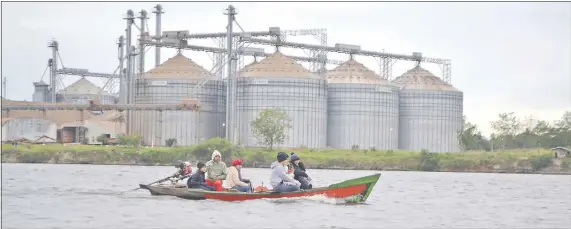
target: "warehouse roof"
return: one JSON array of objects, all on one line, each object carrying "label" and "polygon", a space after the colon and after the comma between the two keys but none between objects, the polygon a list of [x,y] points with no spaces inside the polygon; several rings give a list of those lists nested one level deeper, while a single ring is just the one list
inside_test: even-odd
[{"label": "warehouse roof", "polygon": [[101,88],[91,82],[84,77],[82,77],[82,78],[63,89],[57,93],[70,95],[72,94],[79,95],[98,95],[101,90]]}]

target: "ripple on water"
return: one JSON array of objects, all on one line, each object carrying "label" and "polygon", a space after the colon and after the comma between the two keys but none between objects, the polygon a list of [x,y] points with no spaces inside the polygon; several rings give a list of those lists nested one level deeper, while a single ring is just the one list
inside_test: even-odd
[{"label": "ripple on water", "polygon": [[[74,165],[2,164],[2,228],[105,228],[109,227],[136,228],[187,228],[191,227],[210,228],[299,228],[300,224],[293,221],[302,222],[305,228],[426,228],[435,227],[458,228],[525,228],[531,226],[545,228],[564,228],[571,224],[571,179],[567,176],[492,174],[429,173],[409,172],[384,172],[366,204],[353,205],[321,196],[299,198],[256,200],[244,202],[225,202],[213,200],[194,201],[165,196],[151,196],[145,190],[129,191],[144,183],[172,174],[172,167],[150,167]],[[371,174],[373,171],[341,171],[309,170],[310,175],[325,184]],[[245,168],[243,173],[257,184],[268,179],[269,170]],[[222,216],[225,223],[220,224]]]}]

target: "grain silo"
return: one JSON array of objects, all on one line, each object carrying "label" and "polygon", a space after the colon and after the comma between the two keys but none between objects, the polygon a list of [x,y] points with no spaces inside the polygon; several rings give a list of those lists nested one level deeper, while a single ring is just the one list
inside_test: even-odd
[{"label": "grain silo", "polygon": [[135,104],[179,104],[184,100],[190,98],[196,98],[200,100],[201,106],[206,108],[200,112],[189,110],[153,111],[135,111],[131,123],[131,132],[141,134],[143,138],[143,143],[147,145],[165,145],[165,141],[172,138],[176,139],[178,145],[191,145],[210,138],[223,136],[224,131],[225,107],[226,86],[224,82],[217,79],[214,75],[181,54],[177,54],[160,65],[144,74],[141,79],[137,79],[134,100]]},{"label": "grain silo", "polygon": [[395,79],[393,83],[398,84],[401,89],[399,93],[400,97],[399,145],[399,149],[418,151],[425,149],[431,152],[460,152],[460,147],[457,135],[462,128],[463,110],[463,93],[419,66],[417,66]]},{"label": "grain silo", "polygon": [[333,148],[350,149],[354,146],[364,149],[374,148],[379,149],[396,149],[398,145],[399,97],[398,88],[387,81],[352,58],[326,74],[328,85],[328,146]]},{"label": "grain silo", "polygon": [[283,144],[277,147],[297,147],[322,148],[326,147],[327,123],[327,98],[326,83],[324,79],[312,73],[294,60],[278,51],[257,63],[245,67],[239,74],[237,80],[236,106],[238,119],[237,124],[239,143],[246,146],[260,146],[259,142],[252,133],[251,122],[257,118],[259,113],[265,109],[279,108],[285,110],[291,121],[291,128],[286,131],[287,137]]},{"label": "grain silo", "polygon": [[61,90],[56,94],[56,101],[59,102],[74,104],[89,104],[89,100],[94,99],[99,99],[101,104],[116,104],[116,97],[106,92],[105,91],[101,92],[101,88],[97,86],[88,80],[84,77],[83,77],[72,84]]}]

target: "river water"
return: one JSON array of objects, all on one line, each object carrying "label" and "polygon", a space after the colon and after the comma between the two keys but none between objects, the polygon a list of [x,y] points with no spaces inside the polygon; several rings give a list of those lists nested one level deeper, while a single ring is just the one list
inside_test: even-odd
[{"label": "river water", "polygon": [[[321,197],[279,200],[258,200],[243,202],[224,202],[212,200],[194,201],[165,196],[152,196],[146,191],[121,192],[138,187],[138,183],[148,183],[174,173],[174,167],[26,164],[2,164],[2,228],[222,228],[567,228],[571,227],[571,176],[551,175],[489,174],[402,172],[384,172],[366,204],[348,205]],[[326,185],[330,183],[375,173],[370,171],[309,170],[318,185]],[[242,176],[250,178],[256,186],[269,179],[269,169],[253,169],[245,168]]]}]

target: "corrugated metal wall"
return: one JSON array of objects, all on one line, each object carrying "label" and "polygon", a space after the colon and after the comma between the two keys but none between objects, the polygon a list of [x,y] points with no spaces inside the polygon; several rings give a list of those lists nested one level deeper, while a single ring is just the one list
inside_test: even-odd
[{"label": "corrugated metal wall", "polygon": [[45,135],[54,139],[58,138],[57,137],[57,125],[51,121],[42,119],[34,118],[20,118],[16,119],[12,119],[5,122],[2,126],[3,131],[2,140],[3,141],[13,140],[21,138],[26,138],[32,141],[36,140],[36,139]]},{"label": "corrugated metal wall", "polygon": [[367,149],[373,147],[377,149],[395,149],[398,147],[399,97],[397,87],[386,85],[362,84],[329,84],[328,87],[328,146],[333,148],[350,149],[353,145],[357,145],[362,149]]},{"label": "corrugated metal wall", "polygon": [[200,88],[195,90],[196,85],[202,82],[198,80],[168,79],[139,79],[136,84],[137,89],[135,99],[135,103],[140,104],[180,104],[183,99],[191,97],[198,98],[203,106],[211,110],[198,112],[196,111],[138,111],[132,112],[131,131],[140,133],[143,136],[145,145],[164,145],[166,140],[170,138],[177,139],[177,145],[191,145],[211,138],[223,136],[224,130],[222,124],[225,119],[225,99],[226,87],[225,82],[216,80],[209,81]]},{"label": "corrugated metal wall", "polygon": [[426,91],[402,90],[400,93],[400,119],[399,123],[400,129],[400,134],[399,145],[401,149],[418,151],[425,149],[431,152],[461,152],[458,135],[462,128],[463,110],[463,93],[458,91]]},{"label": "corrugated metal wall", "polygon": [[327,96],[326,83],[324,79],[310,79],[282,77],[257,78],[238,77],[237,103],[237,112],[238,120],[239,140],[242,145],[249,146],[259,146],[258,140],[253,137],[251,126],[251,122],[257,118],[259,113],[265,109],[272,108],[279,108],[285,110],[290,118],[292,127],[287,132],[287,138],[281,147],[296,147],[325,148],[327,139]]}]

